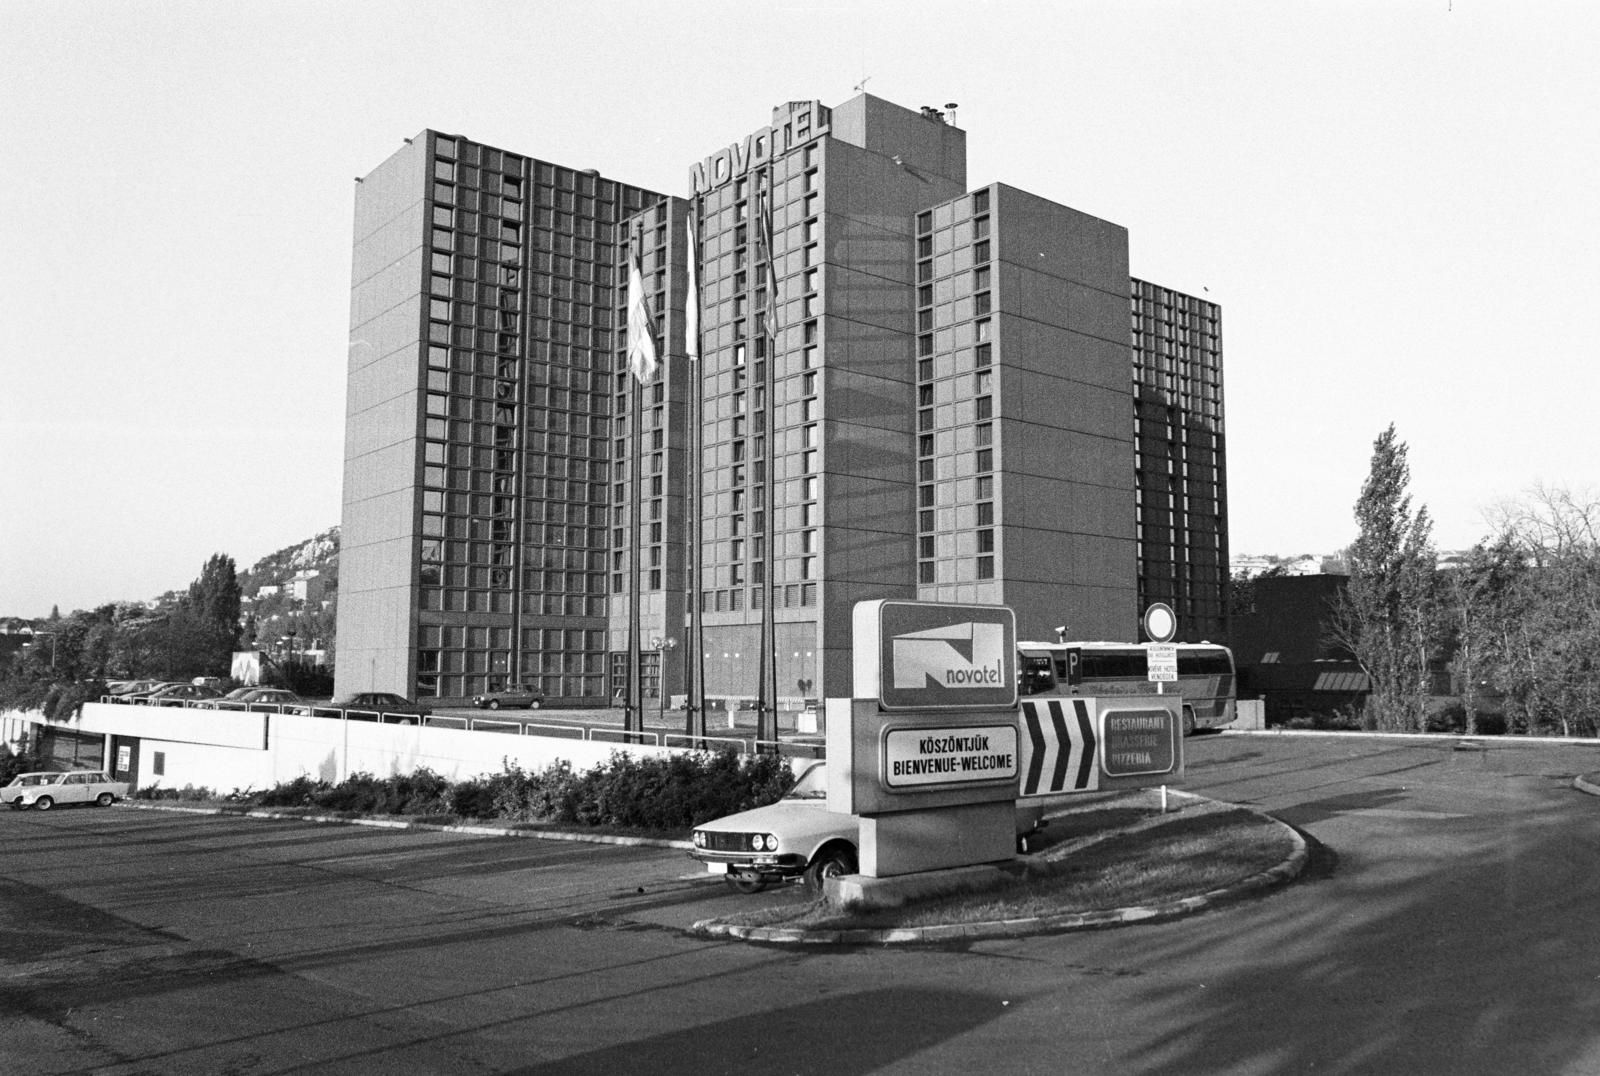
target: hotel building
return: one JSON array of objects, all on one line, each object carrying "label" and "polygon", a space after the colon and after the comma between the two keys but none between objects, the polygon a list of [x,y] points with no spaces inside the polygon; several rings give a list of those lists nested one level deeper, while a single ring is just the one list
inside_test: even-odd
[{"label": "hotel building", "polygon": [[[1023,637],[1134,638],[1145,601],[1172,603],[1186,638],[1217,634],[1227,558],[1220,333],[1216,306],[1130,279],[1126,229],[1003,184],[968,189],[964,132],[941,115],[861,95],[832,109],[810,100],[774,108],[770,123],[694,163],[681,198],[434,132],[423,132],[357,185],[336,686],[459,699],[513,679],[538,685],[553,702],[602,703],[623,694],[783,700],[850,694],[850,612],[858,600],[889,598],[1009,604]],[[636,258],[662,368],[643,385],[628,373],[629,261]],[[697,294],[698,332],[684,301]]]}]

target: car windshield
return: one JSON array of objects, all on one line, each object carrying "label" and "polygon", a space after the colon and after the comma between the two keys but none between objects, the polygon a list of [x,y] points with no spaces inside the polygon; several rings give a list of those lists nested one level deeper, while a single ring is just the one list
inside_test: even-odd
[{"label": "car windshield", "polygon": [[785,795],[784,799],[793,799],[814,800],[827,798],[826,768],[824,763],[817,763],[804,771],[789,792]]}]

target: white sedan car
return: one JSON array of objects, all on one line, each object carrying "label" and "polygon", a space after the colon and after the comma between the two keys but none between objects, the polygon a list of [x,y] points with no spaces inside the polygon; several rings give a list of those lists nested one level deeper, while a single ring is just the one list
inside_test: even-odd
[{"label": "white sedan car", "polygon": [[102,771],[77,771],[72,772],[32,772],[17,775],[11,783],[0,789],[0,800],[14,809],[33,807],[39,810],[48,810],[59,804],[80,803],[106,806],[129,795],[129,782],[114,781]]},{"label": "white sedan car", "polygon": [[[774,804],[702,823],[693,830],[690,857],[706,864],[710,872],[723,874],[727,883],[742,893],[755,893],[774,883],[801,878],[809,889],[820,892],[826,879],[857,872],[861,819],[856,815],[828,810],[825,762],[816,762],[803,772],[789,792]],[[1017,851],[1022,854],[1031,850],[1030,839],[1045,825],[1041,801],[1019,801],[1016,810]]]}]

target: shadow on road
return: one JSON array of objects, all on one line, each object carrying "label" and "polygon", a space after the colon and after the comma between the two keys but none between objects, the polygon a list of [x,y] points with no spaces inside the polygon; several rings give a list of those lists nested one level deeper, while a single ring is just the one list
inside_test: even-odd
[{"label": "shadow on road", "polygon": [[864,1075],[967,1033],[1005,1012],[993,997],[972,993],[907,987],[851,993],[691,1027],[515,1070],[524,1076],[614,1076],[618,1073],[649,1071],[662,1073],[789,1072],[826,1072],[834,1076]]}]

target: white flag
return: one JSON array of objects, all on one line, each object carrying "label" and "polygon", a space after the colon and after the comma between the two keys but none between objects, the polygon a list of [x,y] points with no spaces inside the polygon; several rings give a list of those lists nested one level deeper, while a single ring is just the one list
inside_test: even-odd
[{"label": "white flag", "polygon": [[628,369],[642,385],[654,379],[659,366],[653,331],[653,322],[647,302],[638,255],[636,251],[630,258],[628,284]]},{"label": "white flag", "polygon": [[700,355],[700,300],[698,288],[698,252],[696,240],[694,215],[690,214],[686,218],[688,274],[688,283],[684,318],[687,359],[691,362],[698,362]]}]

